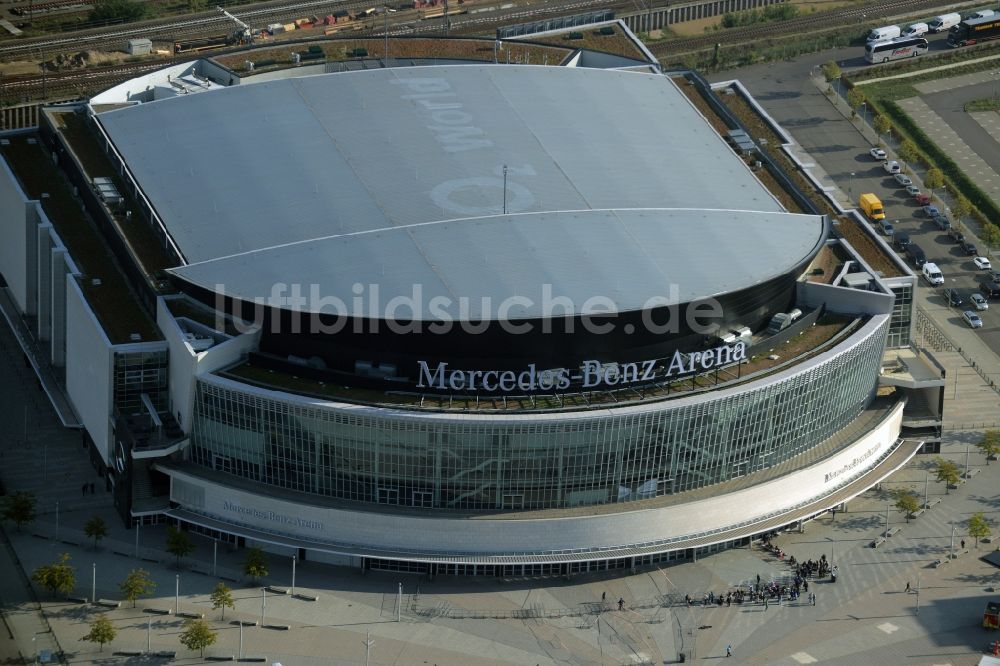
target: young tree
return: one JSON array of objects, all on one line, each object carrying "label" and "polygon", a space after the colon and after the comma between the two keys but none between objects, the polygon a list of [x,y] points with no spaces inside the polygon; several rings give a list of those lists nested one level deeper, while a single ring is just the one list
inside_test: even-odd
[{"label": "young tree", "polygon": [[852,88],[847,95],[847,100],[853,114],[856,114],[856,111],[866,100],[864,93],[859,88]]},{"label": "young tree", "polygon": [[978,512],[969,518],[967,525],[968,535],[974,538],[976,548],[978,548],[978,542],[980,538],[988,537],[991,533],[988,522],[982,512]]},{"label": "young tree", "polygon": [[825,63],[822,67],[823,74],[827,82],[832,82],[832,81],[840,78],[841,74],[841,70],[838,64],[833,59]]},{"label": "young tree", "polygon": [[911,140],[908,139],[903,141],[899,148],[898,153],[899,157],[905,164],[910,165],[914,163],[919,159],[920,153],[915,143]]},{"label": "young tree", "polygon": [[181,558],[191,554],[195,551],[195,546],[188,534],[174,526],[169,526],[167,532],[166,551],[176,556],[177,567],[180,568],[180,564]]},{"label": "young tree", "polygon": [[244,574],[253,579],[255,583],[260,579],[268,575],[268,565],[266,557],[263,551],[258,547],[252,547],[247,550],[246,558],[244,564]]},{"label": "young tree", "polygon": [[131,0],[97,0],[89,14],[89,20],[95,22],[106,22],[125,23],[139,20],[146,17],[149,12],[149,7],[144,3]]},{"label": "young tree", "polygon": [[887,117],[881,114],[880,114],[875,117],[873,122],[879,144],[881,141],[881,135],[891,131],[891,123]]},{"label": "young tree", "polygon": [[950,486],[956,484],[960,477],[957,465],[953,462],[938,457],[935,461],[936,465],[934,472],[938,481],[942,481],[946,483],[946,494],[948,494]]},{"label": "young tree", "polygon": [[990,458],[1000,454],[1000,430],[987,430],[980,441],[976,445],[986,457],[986,464],[988,465]]},{"label": "young tree", "polygon": [[75,569],[69,564],[71,557],[66,553],[61,553],[53,563],[38,567],[32,574],[32,580],[54,594],[65,596],[71,593],[75,586]]},{"label": "young tree", "polygon": [[1000,246],[1000,228],[991,222],[987,222],[982,227],[980,234],[981,239],[987,246],[991,250],[996,247]]},{"label": "young tree", "polygon": [[925,186],[929,189],[932,199],[934,198],[933,190],[942,187],[944,184],[944,178],[942,172],[937,167],[931,167],[928,171],[924,179]]},{"label": "young tree", "polygon": [[211,594],[210,599],[213,604],[212,609],[222,609],[222,615],[220,618],[224,620],[225,607],[234,608],[234,600],[230,589],[223,582],[219,582]]},{"label": "young tree", "polygon": [[111,622],[105,614],[100,614],[90,625],[90,630],[88,634],[79,639],[80,641],[97,642],[100,646],[100,651],[103,651],[103,645],[112,642],[116,636],[117,632]]},{"label": "young tree", "polygon": [[148,572],[143,569],[133,569],[119,585],[121,591],[124,597],[133,603],[133,608],[136,608],[136,601],[138,597],[151,595],[156,590],[156,584],[152,581]]},{"label": "young tree", "polygon": [[972,206],[970,201],[963,195],[958,195],[951,207],[952,214],[956,220],[961,220],[969,216],[972,211]]},{"label": "young tree", "polygon": [[26,491],[16,491],[5,498],[3,509],[3,519],[11,521],[15,523],[19,532],[21,529],[22,525],[31,523],[35,520],[37,501],[33,493]]},{"label": "young tree", "polygon": [[204,620],[201,619],[197,620],[188,620],[184,625],[184,630],[180,636],[180,642],[186,647],[191,650],[199,650],[202,656],[204,656],[204,648],[215,644],[217,637],[217,633],[211,629],[210,625]]},{"label": "young tree", "polygon": [[85,523],[84,528],[85,535],[94,540],[94,548],[96,551],[99,540],[107,536],[108,530],[106,523],[100,516],[93,516]]},{"label": "young tree", "polygon": [[918,497],[913,491],[905,489],[900,489],[892,493],[895,500],[895,505],[898,511],[905,513],[906,523],[920,507],[920,503]]}]

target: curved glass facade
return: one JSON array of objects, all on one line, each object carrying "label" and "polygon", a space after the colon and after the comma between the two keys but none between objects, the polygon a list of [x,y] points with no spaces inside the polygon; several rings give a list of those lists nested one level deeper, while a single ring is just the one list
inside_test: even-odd
[{"label": "curved glass facade", "polygon": [[210,375],[198,379],[191,447],[185,453],[193,463],[268,485],[352,501],[459,510],[495,511],[568,507],[647,498],[716,484],[777,464],[810,449],[852,421],[870,401],[876,383],[889,320],[880,316],[861,328],[832,351],[779,374],[720,391],[644,405],[561,414],[462,415],[357,407],[275,394]]}]

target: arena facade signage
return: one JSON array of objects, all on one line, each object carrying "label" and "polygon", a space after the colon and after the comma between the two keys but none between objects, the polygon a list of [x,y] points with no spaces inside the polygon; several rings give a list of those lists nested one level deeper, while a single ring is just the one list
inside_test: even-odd
[{"label": "arena facade signage", "polygon": [[570,368],[540,369],[534,364],[530,364],[523,371],[507,370],[480,370],[450,369],[447,362],[439,362],[432,368],[427,361],[418,361],[419,373],[417,387],[457,391],[507,392],[516,390],[528,392],[541,391],[566,391],[573,385],[587,389],[595,389],[645,383],[707,371],[747,359],[747,344],[741,340],[732,345],[725,345],[704,351],[687,353],[675,351],[668,363],[663,363],[664,359],[658,359],[624,363],[604,363],[594,360],[585,360],[575,373]]}]

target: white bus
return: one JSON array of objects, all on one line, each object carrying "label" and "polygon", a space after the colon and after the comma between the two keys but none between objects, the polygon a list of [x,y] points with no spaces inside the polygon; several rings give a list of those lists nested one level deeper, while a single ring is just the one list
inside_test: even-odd
[{"label": "white bus", "polygon": [[922,37],[901,37],[896,39],[865,45],[865,57],[868,63],[884,63],[889,61],[921,55],[928,51],[928,40]]}]

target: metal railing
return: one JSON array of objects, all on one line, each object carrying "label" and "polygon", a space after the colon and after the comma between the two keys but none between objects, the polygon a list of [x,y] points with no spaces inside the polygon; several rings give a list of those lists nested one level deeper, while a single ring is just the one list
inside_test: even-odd
[{"label": "metal railing", "polygon": [[917,316],[916,323],[917,336],[924,341],[925,345],[936,351],[954,351],[959,353],[963,358],[977,373],[986,385],[1000,395],[1000,387],[967,352],[951,340],[949,336],[942,330],[938,326],[922,308],[916,307]]}]

